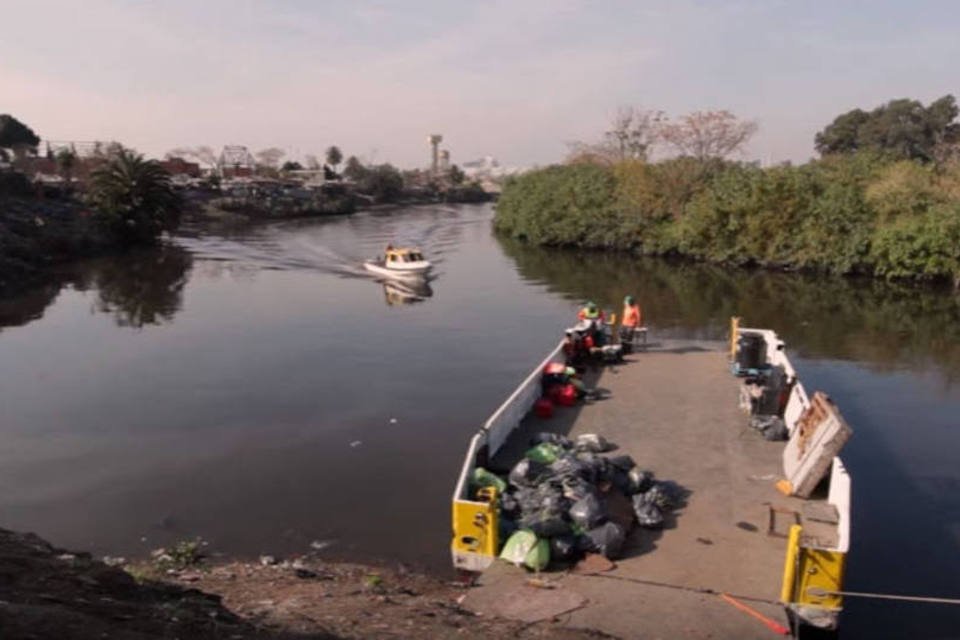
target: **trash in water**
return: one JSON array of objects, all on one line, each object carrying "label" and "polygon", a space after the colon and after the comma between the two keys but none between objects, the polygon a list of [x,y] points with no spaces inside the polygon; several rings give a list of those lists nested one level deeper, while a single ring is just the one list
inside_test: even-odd
[{"label": "trash in water", "polygon": [[316,551],[320,551],[334,544],[336,542],[333,540],[315,540],[310,543],[310,547]]},{"label": "trash in water", "polygon": [[395,418],[390,418],[389,422],[391,423],[389,424],[395,424],[397,423],[397,419]]},{"label": "trash in water", "polygon": [[359,447],[362,443],[362,441],[358,440],[356,440],[351,442],[349,446],[353,448]]}]

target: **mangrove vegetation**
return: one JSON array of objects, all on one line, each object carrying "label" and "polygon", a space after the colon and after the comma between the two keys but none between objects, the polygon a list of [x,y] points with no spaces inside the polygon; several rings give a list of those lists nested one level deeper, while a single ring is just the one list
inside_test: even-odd
[{"label": "mangrove vegetation", "polygon": [[[622,111],[602,141],[591,145],[575,144],[567,162],[514,177],[504,185],[494,227],[506,236],[537,245],[621,250],[650,255],[672,255],[721,264],[874,276],[890,279],[960,282],[960,126],[956,121],[958,110],[953,96],[946,96],[926,106],[911,100],[896,100],[868,112],[857,110],[840,115],[815,136],[821,157],[800,165],[784,164],[768,167],[730,159],[757,128],[725,112],[694,113],[674,123],[659,113]],[[647,159],[650,148],[661,143],[680,154],[654,162]]]}]

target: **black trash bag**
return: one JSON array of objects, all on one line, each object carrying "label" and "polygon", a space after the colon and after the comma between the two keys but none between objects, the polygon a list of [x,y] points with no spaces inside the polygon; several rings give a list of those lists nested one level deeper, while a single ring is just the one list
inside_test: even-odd
[{"label": "black trash bag", "polygon": [[509,493],[504,493],[499,496],[501,514],[510,517],[520,512],[520,504],[516,496],[508,492]]},{"label": "black trash bag", "polygon": [[550,465],[550,470],[554,475],[563,477],[570,476],[576,476],[585,477],[590,474],[590,466],[582,461],[571,455],[566,455],[561,457]]},{"label": "black trash bag", "polygon": [[530,443],[531,446],[535,446],[541,444],[555,444],[569,450],[573,448],[573,442],[568,438],[559,434],[547,432],[541,432],[536,434],[531,438]]},{"label": "black trash bag", "polygon": [[577,525],[584,529],[592,529],[606,517],[606,512],[600,500],[593,494],[589,494],[584,497],[573,504],[569,509],[568,514],[571,520]]},{"label": "black trash bag", "polygon": [[664,521],[663,512],[655,503],[648,499],[647,494],[638,494],[633,496],[633,509],[639,525],[646,528],[653,529],[659,529],[663,527]]},{"label": "black trash bag", "polygon": [[576,457],[584,466],[585,473],[583,474],[586,480],[593,483],[608,481],[610,474],[610,464],[607,458],[592,452],[579,452]]},{"label": "black trash bag", "polygon": [[629,471],[628,476],[630,484],[627,494],[631,495],[645,492],[653,486],[654,480],[654,474],[652,472],[635,467]]},{"label": "black trash bag", "polygon": [[786,426],[783,421],[778,419],[778,422],[773,425],[769,428],[763,431],[763,436],[766,441],[785,441],[789,439],[789,433]]},{"label": "black trash bag", "polygon": [[657,506],[663,511],[669,511],[681,505],[684,497],[684,492],[676,483],[669,481],[658,481],[644,494],[647,501]]},{"label": "black trash bag", "polygon": [[540,463],[524,458],[518,462],[510,472],[508,479],[510,484],[517,487],[534,487],[551,474],[549,467]]},{"label": "black trash bag", "polygon": [[574,503],[564,496],[562,488],[559,487],[555,488],[551,486],[550,489],[539,492],[540,498],[540,510],[554,512],[561,514],[566,513],[572,505]]},{"label": "black trash bag", "polygon": [[514,495],[519,507],[518,512],[522,514],[537,512],[541,507],[541,503],[542,497],[536,488],[528,487],[517,489]]},{"label": "black trash bag", "polygon": [[775,415],[756,415],[751,417],[750,422],[751,426],[760,432],[767,441],[780,441],[788,439],[788,431],[784,422],[781,418]]},{"label": "black trash bag", "polygon": [[624,529],[615,522],[606,522],[586,532],[578,541],[578,545],[581,550],[598,553],[611,560],[618,558],[622,549],[626,536]]},{"label": "black trash bag", "polygon": [[575,559],[578,554],[578,550],[577,539],[572,535],[562,535],[550,539],[550,554],[551,560],[569,561]]},{"label": "black trash bag", "polygon": [[607,441],[604,437],[597,434],[582,434],[576,438],[574,445],[574,449],[578,451],[597,453],[601,453],[615,449],[616,445]]},{"label": "black trash bag", "polygon": [[632,495],[632,483],[630,479],[629,474],[615,467],[611,466],[610,470],[609,479],[612,485],[621,493],[626,496]]},{"label": "black trash bag", "polygon": [[544,510],[539,512],[531,514],[525,514],[518,522],[520,528],[529,529],[539,538],[549,538],[567,535],[572,531],[570,523],[564,519],[561,513]]},{"label": "black trash bag", "polygon": [[564,478],[563,487],[563,496],[572,504],[584,498],[589,495],[596,497],[596,490],[594,486],[579,476]]},{"label": "black trash bag", "polygon": [[501,517],[498,522],[499,528],[499,539],[505,541],[520,528],[518,524],[514,519],[510,518]]},{"label": "black trash bag", "polygon": [[619,456],[608,457],[609,464],[625,473],[636,467],[636,463],[630,455],[619,455]]}]

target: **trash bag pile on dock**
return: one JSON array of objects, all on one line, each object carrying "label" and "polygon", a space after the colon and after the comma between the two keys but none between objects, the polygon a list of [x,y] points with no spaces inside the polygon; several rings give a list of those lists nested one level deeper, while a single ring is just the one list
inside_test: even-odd
[{"label": "trash bag pile on dock", "polygon": [[637,467],[630,455],[604,455],[617,447],[597,434],[584,434],[574,440],[552,433],[541,433],[535,437],[525,455],[511,470],[506,480],[482,468],[474,470],[473,483],[474,487],[495,487],[499,503],[500,540],[505,540],[500,558],[536,570],[543,570],[551,563],[573,563],[586,553],[598,553],[612,560],[620,556],[626,538],[635,524],[648,529],[660,529],[664,523],[664,514],[681,504],[683,493],[675,483],[655,480],[653,472]]}]

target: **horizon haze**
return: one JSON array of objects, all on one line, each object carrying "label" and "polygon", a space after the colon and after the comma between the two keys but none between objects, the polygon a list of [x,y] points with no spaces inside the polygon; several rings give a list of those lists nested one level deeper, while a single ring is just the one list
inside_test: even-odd
[{"label": "horizon haze", "polygon": [[120,3],[94,0],[82,4],[50,1],[8,3],[4,10],[9,28],[0,42],[0,112],[13,114],[48,140],[116,140],[154,157],[183,146],[242,144],[255,151],[276,145],[294,161],[334,145],[369,162],[390,162],[409,169],[429,162],[428,133],[442,133],[454,164],[492,154],[508,167],[545,164],[563,159],[568,141],[599,139],[619,106],[661,109],[674,118],[696,110],[725,109],[760,126],[741,158],[772,163],[813,158],[813,135],[839,114],[856,107],[868,109],[903,96],[927,102],[957,90],[945,71],[960,54],[960,4],[934,0],[913,3],[881,2],[610,2],[598,9],[585,2],[533,0],[512,3],[378,2],[241,1]]}]

